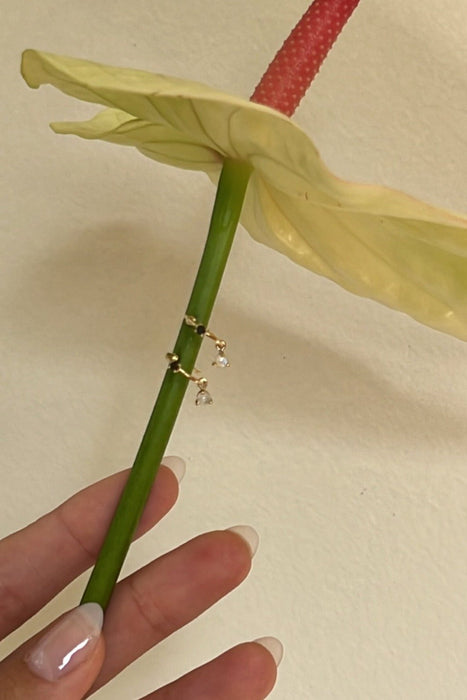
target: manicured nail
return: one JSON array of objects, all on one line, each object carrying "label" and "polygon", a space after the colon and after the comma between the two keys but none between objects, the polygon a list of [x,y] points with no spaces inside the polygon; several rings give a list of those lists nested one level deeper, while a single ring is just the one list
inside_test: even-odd
[{"label": "manicured nail", "polygon": [[103,623],[103,609],[96,603],[87,603],[76,608],[66,615],[42,637],[34,647],[26,654],[25,661],[32,673],[48,681],[56,681],[85,661],[92,653],[99,638]]},{"label": "manicured nail", "polygon": [[251,557],[254,556],[258,548],[259,540],[259,536],[255,529],[250,526],[244,525],[238,525],[233,527],[228,528],[228,530],[237,534],[245,540],[249,547],[251,553]]},{"label": "manicured nail", "polygon": [[275,637],[267,636],[253,640],[258,644],[259,644],[268,650],[272,656],[274,660],[277,667],[278,667],[282,660],[284,651],[282,643]]},{"label": "manicured nail", "polygon": [[180,484],[185,474],[186,470],[186,464],[184,460],[179,457],[175,456],[167,456],[163,458],[162,463],[172,471]]}]

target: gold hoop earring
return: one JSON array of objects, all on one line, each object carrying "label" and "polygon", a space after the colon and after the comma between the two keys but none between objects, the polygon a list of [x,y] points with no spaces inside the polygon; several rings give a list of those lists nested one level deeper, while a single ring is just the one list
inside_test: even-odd
[{"label": "gold hoop earring", "polygon": [[214,341],[217,351],[217,355],[215,359],[211,365],[223,368],[230,367],[229,361],[225,355],[226,341],[218,337],[197,320],[194,316],[185,315],[185,322],[188,326],[193,327],[195,333],[202,337],[206,337]]},{"label": "gold hoop earring", "polygon": [[195,405],[210,405],[214,402],[211,395],[207,390],[208,382],[206,378],[202,376],[198,377],[185,371],[181,366],[179,356],[174,353],[167,353],[165,358],[169,360],[169,369],[174,373],[180,373],[189,380],[195,383],[198,387],[198,392],[195,398]]}]

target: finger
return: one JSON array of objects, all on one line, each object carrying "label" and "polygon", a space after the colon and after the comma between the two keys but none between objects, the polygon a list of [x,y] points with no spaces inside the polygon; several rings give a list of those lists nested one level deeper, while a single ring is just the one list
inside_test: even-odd
[{"label": "finger", "polygon": [[[72,580],[90,566],[96,557],[129,472],[126,470],[100,481],[78,493],[49,514],[0,542],[0,638],[6,635],[30,617]],[[152,490],[136,535],[141,536],[166,514],[177,498],[178,484],[171,469],[161,467]]]},{"label": "finger", "polygon": [[157,643],[198,616],[242,582],[251,568],[251,559],[259,539],[253,528],[242,526],[233,530],[215,531],[199,536],[148,565],[118,584],[106,613],[104,632],[107,652],[105,662],[94,686],[93,691],[107,682],[133,661]]},{"label": "finger", "polygon": [[242,644],[228,651],[201,667],[196,669],[174,682],[147,696],[141,700],[201,700],[263,700],[271,691],[275,683],[277,672],[277,666],[280,662],[282,654],[282,646],[279,641],[273,638],[266,638],[257,642]]},{"label": "finger", "polygon": [[29,700],[81,700],[92,684],[99,671],[104,657],[104,643],[101,631],[103,619],[103,612],[99,605],[92,603],[78,607],[66,614],[38,635],[18,649],[0,664],[0,700],[19,700],[25,698]]}]

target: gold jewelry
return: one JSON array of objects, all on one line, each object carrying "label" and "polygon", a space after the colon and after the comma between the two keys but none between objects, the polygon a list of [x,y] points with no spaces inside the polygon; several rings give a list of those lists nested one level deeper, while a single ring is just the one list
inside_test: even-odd
[{"label": "gold jewelry", "polygon": [[[169,362],[169,368],[172,372],[181,374],[197,385],[199,390],[195,398],[196,405],[210,405],[214,402],[211,395],[207,390],[208,382],[205,377],[197,377],[186,372],[180,365],[180,359],[178,355],[174,353],[167,353],[166,358]],[[195,369],[195,373],[199,371]]]},{"label": "gold jewelry", "polygon": [[226,341],[219,338],[202,324],[198,322],[195,316],[185,315],[185,322],[188,326],[193,327],[195,332],[202,337],[207,337],[215,342],[215,344],[217,351],[217,355],[215,359],[212,363],[213,366],[217,366],[223,368],[230,367],[230,363],[225,355]]}]

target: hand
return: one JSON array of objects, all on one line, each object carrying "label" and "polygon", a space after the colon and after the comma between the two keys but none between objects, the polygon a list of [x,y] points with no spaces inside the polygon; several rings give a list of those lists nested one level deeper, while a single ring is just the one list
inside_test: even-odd
[{"label": "hand", "polygon": [[[67,613],[17,649],[0,663],[0,700],[76,700],[94,692],[151,647],[196,617],[238,585],[248,573],[257,534],[250,527],[241,527],[232,530],[216,531],[201,535],[147,565],[118,584],[107,610],[102,631],[102,609],[93,603],[81,606]],[[94,562],[128,472],[124,471],[88,487],[36,522],[0,542],[0,639],[7,635],[40,609],[65,586]],[[281,644],[272,637],[254,642],[240,644],[210,662],[147,696],[144,700],[261,700],[269,694],[275,682],[276,668],[275,658],[280,662]],[[161,466],[136,535],[140,536],[159,521],[175,503],[178,493],[177,474],[183,476],[184,464],[177,458],[167,458],[168,467]]]}]

